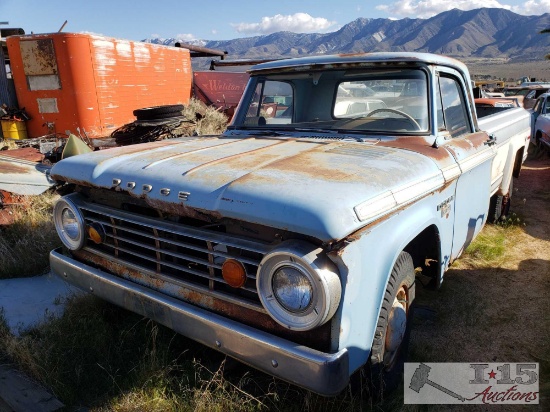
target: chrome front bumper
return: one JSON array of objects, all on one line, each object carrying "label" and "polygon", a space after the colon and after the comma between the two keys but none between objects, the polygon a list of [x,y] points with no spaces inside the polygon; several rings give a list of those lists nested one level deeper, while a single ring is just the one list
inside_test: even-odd
[{"label": "chrome front bumper", "polygon": [[305,347],[207,311],[132,282],[115,276],[79,262],[62,254],[60,248],[50,252],[50,264],[52,272],[74,285],[114,304],[152,319],[191,339],[213,348],[255,368],[289,382],[325,396],[337,395],[347,386],[349,379],[349,365],[348,351],[344,349],[334,354],[328,354]]}]

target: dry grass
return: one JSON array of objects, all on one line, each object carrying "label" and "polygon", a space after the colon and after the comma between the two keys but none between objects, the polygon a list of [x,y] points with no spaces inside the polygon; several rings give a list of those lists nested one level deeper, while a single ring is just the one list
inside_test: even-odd
[{"label": "dry grass", "polygon": [[[220,134],[224,132],[228,123],[228,119],[226,115],[217,110],[213,106],[206,107],[199,99],[192,98],[183,111],[183,116],[196,122],[194,129],[194,133],[200,136],[207,135]],[[195,120],[197,113],[201,113],[202,118]]]},{"label": "dry grass", "polygon": [[8,278],[34,276],[45,272],[49,267],[48,256],[50,250],[61,245],[52,220],[52,211],[53,205],[58,196],[50,191],[38,196],[22,197],[20,202],[9,210],[14,221],[11,225],[0,227],[0,279]]},{"label": "dry grass", "polygon": [[12,140],[9,139],[1,141],[0,146],[1,149],[4,150],[13,150],[19,148],[15,140]]}]

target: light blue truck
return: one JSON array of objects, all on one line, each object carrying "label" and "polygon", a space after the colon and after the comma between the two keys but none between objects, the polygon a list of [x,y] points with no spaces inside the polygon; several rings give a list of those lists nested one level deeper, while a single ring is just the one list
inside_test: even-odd
[{"label": "light blue truck", "polygon": [[153,319],[186,336],[263,371],[320,394],[333,396],[345,389],[353,373],[366,366],[374,378],[391,384],[402,370],[402,352],[415,293],[415,272],[429,277],[439,286],[449,265],[458,258],[488,220],[497,220],[507,207],[513,177],[519,175],[530,133],[530,116],[523,108],[512,108],[478,119],[474,108],[469,74],[465,65],[448,57],[417,53],[376,53],[310,57],[262,63],[250,69],[250,80],[230,125],[224,135],[186,137],[93,152],[62,160],[53,167],[52,176],[63,185],[65,195],[55,204],[54,219],[64,247],[51,252],[51,270],[71,283],[102,298]]}]

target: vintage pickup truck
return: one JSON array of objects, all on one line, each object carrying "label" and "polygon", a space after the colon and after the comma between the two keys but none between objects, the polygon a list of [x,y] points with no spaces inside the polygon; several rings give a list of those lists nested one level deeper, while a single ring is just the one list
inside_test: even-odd
[{"label": "vintage pickup truck", "polygon": [[326,396],[340,393],[358,369],[370,371],[373,381],[395,382],[402,367],[402,352],[415,293],[415,271],[432,278],[438,286],[450,264],[459,257],[487,220],[499,219],[514,177],[519,174],[529,140],[530,116],[523,108],[508,108],[478,120],[474,108],[468,70],[461,62],[443,56],[413,53],[372,53],[291,59],[260,64],[250,70],[250,80],[232,121],[224,135],[181,138],[93,152],[62,160],[52,168],[52,177],[61,183],[65,194],[54,207],[54,221],[65,248],[51,251],[51,271],[77,286],[111,302],[151,318],[188,337],[272,375]]}]

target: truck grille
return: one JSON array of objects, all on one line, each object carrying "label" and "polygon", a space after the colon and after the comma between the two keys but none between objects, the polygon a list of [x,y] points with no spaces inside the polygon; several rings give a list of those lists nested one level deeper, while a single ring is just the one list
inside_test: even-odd
[{"label": "truck grille", "polygon": [[[88,239],[84,250],[114,263],[119,264],[139,273],[179,287],[183,287],[221,299],[239,304],[263,312],[256,288],[256,273],[261,260],[270,249],[269,245],[205,229],[188,226],[87,202],[81,198],[73,200],[82,212],[86,225],[101,225],[105,234],[105,240],[99,245]],[[224,281],[221,271],[222,264],[228,258],[238,259],[244,265],[247,275],[246,284],[240,288],[233,288]]]}]

